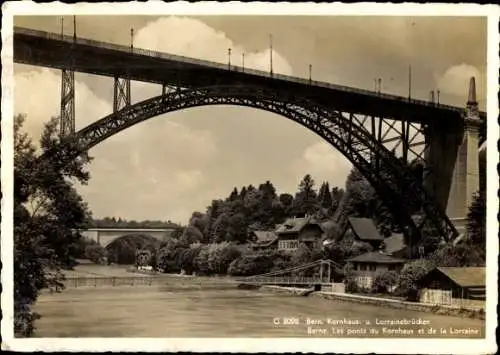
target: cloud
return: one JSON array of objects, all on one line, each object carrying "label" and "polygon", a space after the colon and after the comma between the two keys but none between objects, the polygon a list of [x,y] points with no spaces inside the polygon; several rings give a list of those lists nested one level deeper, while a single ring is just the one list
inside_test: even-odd
[{"label": "cloud", "polygon": [[[469,82],[471,77],[475,77],[476,85],[476,91],[478,100],[483,100],[484,98],[483,85],[485,84],[482,72],[477,68],[471,65],[464,63],[449,67],[437,80],[438,87],[444,93],[456,96],[461,98],[467,98],[469,87]],[[462,103],[465,104],[465,101],[462,99]]]},{"label": "cloud", "polygon": [[[15,72],[15,83],[14,112],[17,114],[27,114],[24,130],[37,142],[43,130],[44,124],[48,122],[51,117],[60,116],[60,110],[61,72],[44,68],[35,68],[22,65],[15,65]],[[99,98],[83,83],[79,80],[80,74],[75,74],[75,116],[77,117],[75,125],[77,130],[98,119],[111,111],[111,104]]]},{"label": "cloud", "polygon": [[293,164],[292,169],[293,173],[300,179],[306,174],[310,174],[315,180],[318,185],[323,181],[328,181],[332,187],[333,186],[343,187],[347,176],[352,166],[350,162],[338,151],[329,144],[320,140],[318,142],[310,146],[305,149],[302,156]]},{"label": "cloud", "polygon": [[[151,49],[167,53],[228,64],[228,49],[231,48],[231,63],[238,66],[242,66],[242,54],[245,53],[245,68],[250,68],[268,71],[270,64],[270,49],[258,52],[249,52],[242,46],[234,42],[223,33],[212,28],[197,19],[171,16],[171,17],[160,18],[139,30],[134,38],[134,45],[139,48]],[[273,49],[273,71],[282,74],[292,74],[292,68],[285,58],[277,51]]]}]

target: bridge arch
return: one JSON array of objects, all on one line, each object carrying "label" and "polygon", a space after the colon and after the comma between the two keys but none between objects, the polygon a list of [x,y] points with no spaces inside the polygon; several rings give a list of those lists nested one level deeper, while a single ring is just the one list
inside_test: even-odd
[{"label": "bridge arch", "polygon": [[[296,97],[283,90],[261,86],[236,85],[221,85],[197,88],[179,88],[169,93],[151,98],[126,107],[99,120],[80,130],[76,134],[83,150],[87,150],[108,138],[136,124],[162,114],[195,107],[213,105],[230,105],[250,107],[274,113],[292,120],[317,134],[343,154],[368,180],[402,226],[405,236],[416,243],[420,239],[423,225],[430,226],[446,240],[450,240],[458,236],[455,228],[444,212],[426,192],[421,183],[411,173],[406,164],[401,161],[354,119],[354,115],[323,107],[314,102],[302,97]],[[412,217],[408,205],[408,197],[420,205],[422,218],[416,222]]]},{"label": "bridge arch", "polygon": [[135,241],[133,240],[141,241],[152,244],[159,244],[163,240],[162,236],[158,236],[154,234],[147,232],[137,233],[139,232],[129,232],[125,234],[116,235],[114,239],[110,238],[102,238],[104,239],[101,243],[102,246],[107,249],[111,247],[115,244],[125,241]]}]

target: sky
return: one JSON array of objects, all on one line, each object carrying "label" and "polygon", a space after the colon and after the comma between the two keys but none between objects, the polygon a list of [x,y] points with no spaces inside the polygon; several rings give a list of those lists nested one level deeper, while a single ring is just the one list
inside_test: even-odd
[{"label": "sky", "polygon": [[[270,39],[272,34],[274,72],[307,78],[312,64],[312,79],[372,90],[375,78],[382,78],[382,92],[408,96],[408,67],[412,67],[412,97],[428,100],[430,90],[440,90],[441,103],[465,107],[469,78],[475,76],[480,109],[485,109],[486,85],[486,20],[478,17],[456,17],[252,16],[159,17],[147,16],[77,16],[77,36],[130,46],[130,29],[134,28],[134,47],[226,63],[231,47],[231,63],[239,65],[245,52],[245,66],[269,71]],[[96,218],[111,216],[137,220],[170,220],[186,224],[193,211],[204,211],[212,199],[226,198],[234,187],[271,181],[279,192],[295,193],[299,182],[305,174],[311,174],[318,185],[327,180],[331,186],[343,187],[351,166],[345,157],[312,132],[281,116],[248,108],[219,106],[194,108],[159,116],[134,126],[112,137],[90,150],[90,154],[94,159],[89,167],[91,178],[88,185],[77,187]],[[59,114],[61,73],[55,70],[15,64],[15,87],[14,112],[28,115],[24,128],[37,142],[45,122]],[[112,112],[113,80],[108,78],[76,73],[76,130]],[[61,16],[26,16],[13,19],[16,26],[61,33]],[[132,103],[161,94],[161,86],[132,82]],[[65,16],[64,33],[73,34],[73,16]]]}]

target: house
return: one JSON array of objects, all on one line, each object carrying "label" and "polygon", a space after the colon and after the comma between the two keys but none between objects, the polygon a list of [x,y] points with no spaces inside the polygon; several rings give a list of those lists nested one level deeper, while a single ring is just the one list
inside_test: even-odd
[{"label": "house", "polygon": [[420,289],[420,302],[438,304],[454,304],[456,300],[474,300],[485,301],[485,288],[486,280],[484,267],[436,267],[429,272],[418,281]]},{"label": "house", "polygon": [[253,236],[256,241],[252,245],[253,250],[276,250],[278,243],[278,236],[272,231],[254,231]]},{"label": "house", "polygon": [[311,249],[316,248],[321,246],[321,240],[324,233],[323,229],[320,224],[315,222],[311,217],[307,216],[303,218],[291,218],[287,220],[277,228],[274,232],[278,237],[278,250],[283,250],[292,251],[298,249],[300,243],[305,245]]},{"label": "house", "polygon": [[409,258],[410,254],[409,247],[405,244],[404,235],[400,233],[394,233],[389,237],[385,238],[380,245],[380,249],[386,254],[399,258]]},{"label": "house", "polygon": [[344,233],[342,238],[353,238],[357,241],[369,243],[374,249],[379,249],[380,245],[384,238],[378,231],[372,219],[366,218],[361,218],[349,217],[347,227]]},{"label": "house", "polygon": [[278,225],[274,231],[255,231],[254,234],[256,241],[252,245],[253,250],[266,250],[293,251],[298,249],[301,243],[312,249],[321,246],[321,242],[324,232],[322,227],[310,217],[298,218],[290,218],[280,225]]},{"label": "house", "polygon": [[346,261],[351,265],[354,278],[358,286],[363,289],[370,289],[377,274],[386,271],[400,271],[407,260],[402,258],[398,258],[387,254],[381,251],[376,251],[374,252],[368,252],[349,259]]}]

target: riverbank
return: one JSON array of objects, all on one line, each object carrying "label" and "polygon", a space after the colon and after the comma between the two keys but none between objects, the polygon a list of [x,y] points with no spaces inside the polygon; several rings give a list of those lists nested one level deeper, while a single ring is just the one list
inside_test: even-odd
[{"label": "riverbank", "polygon": [[394,299],[368,296],[344,293],[338,293],[322,291],[313,291],[307,292],[307,289],[299,288],[275,286],[262,286],[258,289],[261,291],[273,293],[288,294],[298,296],[304,296],[315,297],[342,302],[347,302],[373,305],[383,307],[430,313],[442,315],[484,320],[485,316],[484,310],[479,308],[471,308],[442,305],[435,305],[416,302],[411,302]]}]

